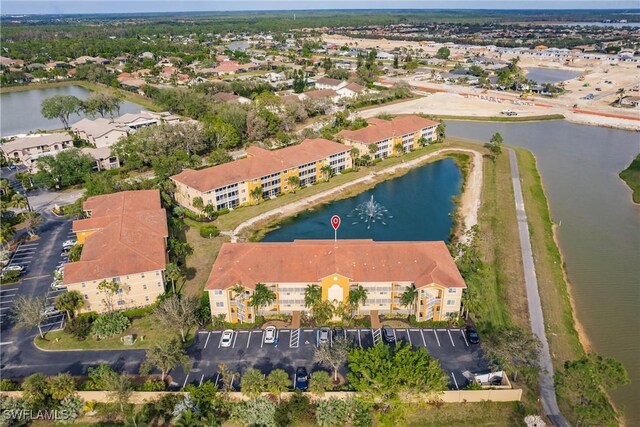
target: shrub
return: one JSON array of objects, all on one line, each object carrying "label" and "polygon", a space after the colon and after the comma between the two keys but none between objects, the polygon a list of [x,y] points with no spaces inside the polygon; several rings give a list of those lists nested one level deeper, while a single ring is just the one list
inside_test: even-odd
[{"label": "shrub", "polygon": [[158,303],[157,302],[149,306],[131,309],[120,312],[131,320],[144,317],[152,313],[157,307]]},{"label": "shrub", "polygon": [[166,389],[166,385],[164,381],[158,380],[147,379],[141,386],[140,389],[142,391],[165,391]]},{"label": "shrub", "polygon": [[89,335],[91,333],[92,325],[96,317],[97,316],[93,313],[79,315],[79,316],[66,323],[65,328],[65,332],[73,336],[76,340],[81,341],[85,340]]},{"label": "shrub", "polygon": [[199,232],[201,237],[206,238],[210,238],[217,237],[220,233],[216,226],[212,225],[205,225],[200,228]]},{"label": "shrub", "polygon": [[93,323],[91,330],[91,333],[96,336],[97,339],[101,339],[117,335],[125,331],[130,325],[130,319],[120,312],[116,312],[99,316]]},{"label": "shrub", "polygon": [[[7,426],[17,426],[28,425],[32,421],[26,417],[29,415],[30,406],[24,399],[7,397],[8,396],[0,395],[0,407],[2,410],[0,413],[0,425]],[[19,414],[16,416],[13,414]]]},{"label": "shrub", "polygon": [[316,421],[320,427],[336,427],[345,425],[349,416],[349,407],[345,401],[333,397],[319,402],[316,410]]},{"label": "shrub", "polygon": [[341,171],[343,172],[340,173],[345,174],[350,173],[354,171],[353,168],[347,168]]},{"label": "shrub", "polygon": [[234,411],[234,417],[246,425],[275,426],[276,405],[265,397],[259,397],[257,398],[243,402],[235,406]]},{"label": "shrub", "polygon": [[315,417],[315,405],[310,400],[308,396],[304,394],[299,390],[298,390],[287,400],[283,400],[277,408],[275,418],[276,424],[280,426],[297,425],[306,425],[308,421]]},{"label": "shrub", "polygon": [[20,276],[20,271],[8,270],[3,272],[2,273],[2,277],[1,275],[0,283],[12,283],[17,282]]},{"label": "shrub", "polygon": [[82,413],[84,404],[83,400],[77,396],[71,396],[63,399],[60,403],[58,407],[58,411],[56,413],[56,422],[64,424],[72,424],[78,416]]},{"label": "shrub", "polygon": [[224,215],[229,213],[230,211],[230,209],[226,208],[224,208],[217,211],[216,212],[218,216]]},{"label": "shrub", "polygon": [[0,391],[16,391],[20,390],[20,389],[19,385],[15,382],[11,380],[4,378],[0,380]]}]

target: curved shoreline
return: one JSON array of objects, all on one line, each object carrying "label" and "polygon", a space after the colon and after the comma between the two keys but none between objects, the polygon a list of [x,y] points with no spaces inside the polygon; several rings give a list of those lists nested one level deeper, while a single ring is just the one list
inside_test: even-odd
[{"label": "curved shoreline", "polygon": [[466,230],[477,224],[477,213],[480,203],[480,197],[482,185],[482,152],[465,148],[442,148],[442,149],[429,153],[408,162],[400,163],[378,171],[369,173],[365,176],[311,196],[305,199],[277,208],[268,211],[247,220],[237,225],[230,233],[232,242],[237,242],[243,233],[252,227],[279,217],[280,220],[321,203],[330,196],[334,196],[361,184],[369,185],[381,182],[399,172],[406,172],[431,160],[435,160],[439,157],[451,153],[461,153],[469,155],[472,159],[472,167],[468,177],[464,192],[461,196],[461,202],[458,209],[464,219],[464,225]]}]

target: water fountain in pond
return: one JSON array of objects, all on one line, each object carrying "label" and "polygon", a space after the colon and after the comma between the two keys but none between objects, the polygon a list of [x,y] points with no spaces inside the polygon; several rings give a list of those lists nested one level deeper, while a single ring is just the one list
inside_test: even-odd
[{"label": "water fountain in pond", "polygon": [[367,225],[367,229],[371,229],[372,224],[378,222],[386,226],[385,220],[393,218],[385,207],[379,203],[375,201],[372,194],[370,200],[364,202],[357,206],[348,216],[349,217],[354,219],[353,224],[363,223]]}]

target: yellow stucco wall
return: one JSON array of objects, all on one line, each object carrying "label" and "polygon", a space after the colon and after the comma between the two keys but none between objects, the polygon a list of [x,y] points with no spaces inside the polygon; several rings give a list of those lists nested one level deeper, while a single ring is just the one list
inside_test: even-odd
[{"label": "yellow stucco wall", "polygon": [[346,301],[348,299],[350,283],[350,279],[344,276],[338,274],[334,274],[324,278],[320,281],[320,285],[322,290],[322,301],[330,300],[330,289],[335,285],[339,286],[342,290],[342,301],[338,302]]},{"label": "yellow stucco wall", "polygon": [[78,243],[82,245],[85,243],[85,238],[92,234],[98,230],[84,230],[86,231],[77,232],[76,234]]}]

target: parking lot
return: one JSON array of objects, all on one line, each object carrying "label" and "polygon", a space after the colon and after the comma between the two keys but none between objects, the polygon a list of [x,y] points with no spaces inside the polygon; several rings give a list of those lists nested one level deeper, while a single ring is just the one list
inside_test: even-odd
[{"label": "parking lot", "polygon": [[[16,298],[21,295],[28,296],[46,296],[46,307],[52,306],[57,296],[65,290],[52,289],[51,284],[54,277],[53,273],[57,265],[61,264],[65,260],[61,254],[62,242],[74,238],[74,234],[71,230],[71,221],[65,219],[50,221],[45,224],[40,232],[40,239],[33,241],[28,241],[18,245],[6,266],[19,266],[23,268],[19,281],[14,284],[8,284],[0,287],[0,326],[4,332],[11,326],[10,313]],[[64,313],[57,313],[48,317],[42,325],[43,331],[50,331],[64,327]]]},{"label": "parking lot", "polygon": [[[197,334],[194,344],[189,350],[189,354],[195,361],[190,373],[186,376],[178,370],[172,373],[175,385],[180,387],[190,383],[198,384],[206,380],[218,381],[218,364],[225,363],[231,370],[242,373],[251,368],[256,368],[265,373],[278,368],[283,369],[293,377],[295,369],[299,366],[305,366],[310,372],[326,368],[313,364],[314,349],[318,344],[318,329],[280,329],[277,333],[277,342],[273,344],[264,343],[264,330],[246,330],[234,331],[230,347],[224,347],[222,341],[222,331],[201,331]],[[468,382],[463,375],[464,371],[476,372],[487,368],[479,345],[469,344],[462,329],[439,329],[398,328],[393,330],[396,342],[405,342],[416,348],[425,347],[430,355],[438,359],[449,376],[449,389],[462,389]],[[353,329],[344,329],[343,334],[356,346],[367,348],[382,340],[380,329]],[[343,368],[340,372],[344,375],[347,369]]]}]

